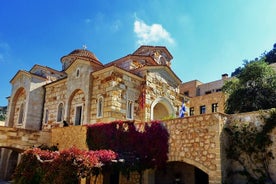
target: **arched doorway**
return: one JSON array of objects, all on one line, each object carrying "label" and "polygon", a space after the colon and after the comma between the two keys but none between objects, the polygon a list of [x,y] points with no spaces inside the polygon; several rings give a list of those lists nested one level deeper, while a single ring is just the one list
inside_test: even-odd
[{"label": "arched doorway", "polygon": [[70,124],[73,125],[79,125],[83,124],[84,116],[84,111],[86,103],[85,102],[85,95],[83,91],[79,89],[76,89],[71,95],[69,99],[69,107],[68,114],[67,118]]},{"label": "arched doorway", "polygon": [[18,161],[18,157],[19,153],[17,151],[11,150],[9,151],[11,151],[9,156],[8,159],[6,170],[5,175],[5,179],[7,180],[11,180],[12,178],[12,176],[16,168]]},{"label": "arched doorway", "polygon": [[166,184],[170,183],[175,184],[208,184],[209,182],[208,174],[206,173],[194,166],[186,163],[184,162],[168,162],[165,168],[161,169],[157,169],[155,172],[155,184]]},{"label": "arched doorway", "polygon": [[152,103],[151,108],[151,120],[159,120],[166,119],[170,117],[174,117],[175,113],[173,106],[170,101],[166,98],[165,97],[162,97],[158,98]]}]

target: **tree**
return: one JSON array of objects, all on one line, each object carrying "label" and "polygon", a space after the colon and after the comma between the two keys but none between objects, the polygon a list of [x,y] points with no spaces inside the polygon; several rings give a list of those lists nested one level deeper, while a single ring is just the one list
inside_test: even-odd
[{"label": "tree", "polygon": [[231,77],[233,77],[239,75],[244,67],[249,63],[252,62],[254,62],[254,60],[249,62],[247,59],[244,59],[243,62],[243,66],[241,66],[235,69],[235,71],[231,73]]},{"label": "tree", "polygon": [[229,95],[227,101],[226,100],[225,112],[230,114],[234,113],[254,111],[256,110],[272,108],[276,106],[276,73],[263,59],[256,61],[247,63],[241,71],[237,76],[237,77],[233,79],[226,82],[223,87],[223,91]]},{"label": "tree", "polygon": [[265,60],[268,64],[276,63],[276,43],[275,43],[272,50],[267,53],[264,54]]}]

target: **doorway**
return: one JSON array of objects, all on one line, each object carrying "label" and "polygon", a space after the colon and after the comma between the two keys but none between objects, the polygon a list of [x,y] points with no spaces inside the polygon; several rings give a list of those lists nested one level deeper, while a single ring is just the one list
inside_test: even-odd
[{"label": "doorway", "polygon": [[77,106],[76,108],[75,121],[75,125],[81,125],[82,115],[82,106]]}]

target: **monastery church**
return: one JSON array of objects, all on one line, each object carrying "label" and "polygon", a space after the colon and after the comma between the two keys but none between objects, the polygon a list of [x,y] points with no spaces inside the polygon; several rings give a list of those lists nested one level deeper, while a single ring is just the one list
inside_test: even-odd
[{"label": "monastery church", "polygon": [[11,80],[12,88],[12,92],[9,98],[8,113],[6,126],[26,129],[39,130],[43,130],[70,125],[81,125],[98,122],[108,122],[116,120],[134,120],[140,122],[146,122],[152,120],[161,120],[171,117],[178,117],[180,108],[184,100],[188,103],[188,98],[180,94],[179,89],[181,81],[170,68],[172,57],[171,53],[164,46],[141,46],[131,54],[106,64],[102,64],[93,53],[85,49],[77,49],[66,55],[61,58],[62,70],[60,71],[47,67],[39,65],[34,65],[29,71],[19,70]]}]

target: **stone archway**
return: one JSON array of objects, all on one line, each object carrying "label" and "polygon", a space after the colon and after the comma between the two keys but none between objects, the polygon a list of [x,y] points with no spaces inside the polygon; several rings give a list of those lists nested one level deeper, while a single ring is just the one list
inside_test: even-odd
[{"label": "stone archway", "polygon": [[11,118],[8,121],[8,126],[10,127],[14,127],[14,126],[19,120],[19,118],[21,119],[20,122],[22,122],[23,124],[24,118],[24,110],[27,110],[25,109],[21,109],[26,107],[26,90],[22,87],[18,89],[14,95],[11,102],[11,108],[9,116]]},{"label": "stone archway", "polygon": [[2,145],[0,145],[0,181],[3,180],[11,180],[13,174],[20,159],[20,154],[24,151],[22,150],[17,148],[9,147],[2,147]]},{"label": "stone archway", "polygon": [[18,161],[19,156],[19,152],[17,152],[13,150],[12,150],[9,157],[7,164],[6,175],[5,174],[5,179],[10,180],[12,179],[12,176],[16,168]]},{"label": "stone archway", "polygon": [[78,89],[74,91],[70,96],[68,104],[67,119],[68,123],[72,125],[80,125],[84,123],[84,119],[86,119],[84,115],[85,113],[84,114],[86,103],[85,96],[84,92],[80,89]]},{"label": "stone archway", "polygon": [[163,97],[159,97],[152,103],[151,108],[151,120],[160,120],[165,119],[171,116],[174,116],[175,114],[175,112],[172,104],[167,98]]},{"label": "stone archway", "polygon": [[167,163],[165,168],[163,169],[157,169],[155,172],[155,183],[158,184],[165,184],[169,183],[178,184],[208,184],[209,182],[208,174],[196,167],[187,163],[178,161],[173,161],[175,162],[169,162]]}]

